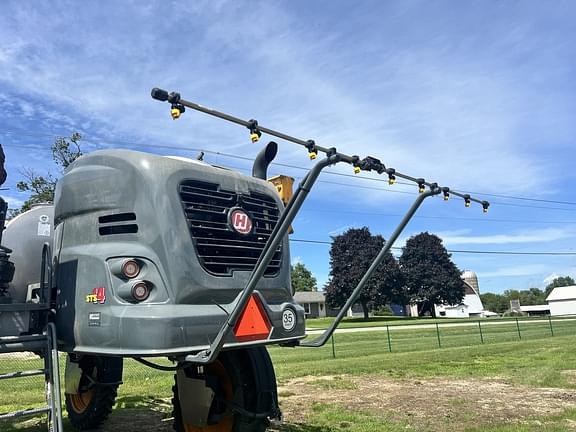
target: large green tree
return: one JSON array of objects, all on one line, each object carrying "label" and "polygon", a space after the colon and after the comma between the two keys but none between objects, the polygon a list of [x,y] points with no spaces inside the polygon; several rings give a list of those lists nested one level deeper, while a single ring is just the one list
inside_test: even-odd
[{"label": "large green tree", "polygon": [[425,232],[409,238],[406,243],[399,261],[403,275],[404,273],[406,294],[412,304],[417,304],[419,315],[429,313],[435,315],[434,304],[460,304],[465,296],[465,286],[460,271],[452,261],[451,256],[443,245],[441,239],[435,235]]},{"label": "large green tree", "polygon": [[[52,203],[54,199],[54,191],[58,177],[53,176],[49,171],[45,175],[41,175],[31,169],[27,168],[20,172],[25,179],[18,182],[16,186],[19,191],[24,192],[29,192],[29,196],[20,209],[12,209],[12,215],[29,210],[33,205],[43,203]],[[69,138],[61,137],[57,138],[51,146],[52,158],[58,169],[60,175],[75,160],[82,155],[80,144],[81,136],[79,133],[73,133]]]},{"label": "large green tree", "polygon": [[[364,275],[383,246],[385,241],[381,235],[372,235],[367,227],[356,229],[350,229],[338,236],[333,237],[330,252],[330,264],[331,268],[328,282],[325,288],[327,305],[334,308],[343,306],[349,296]],[[382,306],[391,301],[401,301],[403,281],[399,267],[392,254],[388,253],[383,261],[365,286],[359,299],[366,320],[370,310]]]},{"label": "large green tree", "polygon": [[561,276],[552,280],[552,282],[547,285],[545,289],[545,297],[549,297],[548,296],[555,287],[569,286],[576,285],[576,284],[573,278],[569,276]]},{"label": "large green tree", "polygon": [[303,263],[298,263],[291,267],[291,280],[292,286],[295,292],[304,291],[317,291],[317,281],[316,279]]}]

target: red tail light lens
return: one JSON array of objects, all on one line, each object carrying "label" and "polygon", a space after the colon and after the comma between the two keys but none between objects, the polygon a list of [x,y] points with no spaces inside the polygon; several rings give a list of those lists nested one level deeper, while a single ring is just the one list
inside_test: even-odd
[{"label": "red tail light lens", "polygon": [[137,261],[136,261],[132,259],[127,259],[129,260],[125,260],[122,264],[121,271],[124,276],[129,279],[134,278],[140,273],[140,266]]},{"label": "red tail light lens", "polygon": [[131,294],[132,296],[135,300],[140,302],[145,300],[149,297],[150,293],[150,290],[148,286],[145,282],[136,282],[138,283],[134,284],[131,290]]}]

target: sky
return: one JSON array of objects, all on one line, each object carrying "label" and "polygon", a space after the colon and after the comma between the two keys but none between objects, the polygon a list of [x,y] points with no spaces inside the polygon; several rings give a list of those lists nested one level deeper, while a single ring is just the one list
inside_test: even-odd
[{"label": "sky", "polygon": [[[399,247],[411,236],[426,230],[441,237],[458,268],[478,273],[481,293],[544,286],[557,275],[576,275],[576,194],[575,190],[576,82],[576,2],[559,0],[457,1],[445,0],[329,1],[174,1],[24,2],[20,0],[0,2],[0,142],[4,148],[9,176],[2,193],[12,208],[19,207],[27,196],[15,188],[25,169],[57,174],[49,149],[55,137],[81,133],[84,152],[105,148],[124,148],[160,154],[195,157],[200,149],[206,151],[205,161],[250,174],[252,159],[267,141],[251,144],[246,129],[188,109],[178,121],[171,120],[168,105],[150,99],[152,86],[180,92],[183,98],[247,119],[256,118],[261,125],[350,154],[373,156],[401,172],[442,184],[492,203],[486,215],[477,204],[466,209],[461,199],[428,198],[395,245]],[[294,224],[291,246],[292,262],[303,262],[318,279],[320,290],[329,276],[329,241],[350,227],[368,226],[372,233],[388,237],[417,195],[416,185],[388,185],[386,178],[370,173],[353,174],[350,165],[342,164],[324,171]],[[289,175],[300,181],[312,164],[304,148],[280,140],[280,151],[269,173]]]}]

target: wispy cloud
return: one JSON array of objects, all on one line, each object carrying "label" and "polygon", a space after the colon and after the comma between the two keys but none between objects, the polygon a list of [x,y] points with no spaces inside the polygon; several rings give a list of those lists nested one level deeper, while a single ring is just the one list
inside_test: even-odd
[{"label": "wispy cloud", "polygon": [[6,197],[4,198],[8,205],[8,208],[11,209],[17,209],[19,208],[24,204],[24,200],[19,199],[11,197]]},{"label": "wispy cloud", "polygon": [[477,235],[457,235],[450,233],[446,233],[440,232],[436,233],[443,241],[445,245],[460,245],[464,244],[475,245],[487,245],[491,244],[496,245],[516,244],[525,243],[536,243],[551,242],[562,239],[573,238],[576,234],[576,230],[569,228],[547,228],[521,231],[515,233],[503,234]]},{"label": "wispy cloud", "polygon": [[[263,118],[267,124],[361,155],[373,154],[400,169],[462,188],[535,192],[538,180],[550,166],[526,152],[526,141],[517,141],[518,127],[531,120],[531,104],[516,78],[520,66],[503,69],[499,58],[485,56],[486,68],[470,67],[480,39],[466,39],[469,50],[452,50],[444,37],[433,37],[402,51],[390,44],[389,35],[412,10],[400,4],[391,5],[382,18],[381,35],[361,26],[350,42],[340,34],[305,28],[298,13],[267,2],[254,4],[252,14],[241,13],[244,9],[232,2],[197,2],[192,6],[175,6],[178,10],[158,2],[144,8],[123,4],[115,5],[116,12],[101,29],[98,7],[72,8],[73,3],[61,2],[46,8],[14,2],[1,20],[0,36],[6,43],[0,56],[0,79],[14,89],[59,104],[63,112],[70,109],[95,121],[91,132],[104,137],[127,136],[137,139],[168,140],[178,145],[191,144],[214,148],[215,142],[232,141],[230,148],[244,153],[248,145],[239,143],[237,130],[199,116],[166,129],[169,123],[165,107],[150,101],[148,91],[155,83],[182,91],[205,103],[243,115]],[[503,35],[487,49],[498,51],[515,42],[498,22],[494,24]],[[179,21],[203,23],[174,39],[173,33]],[[358,199],[387,200],[395,197],[369,190]],[[72,40],[60,30],[72,22],[80,29]],[[360,9],[354,20],[371,20],[369,10]],[[167,14],[179,17],[173,21],[156,19]],[[462,20],[479,19],[461,10]],[[130,17],[131,32],[125,32],[126,16]],[[358,58],[358,47],[372,55]],[[35,28],[35,32],[22,33],[19,28]],[[361,69],[349,67],[352,62],[362,65]],[[23,103],[21,108],[31,114],[30,107]],[[258,26],[253,26],[253,16],[258,16]],[[497,67],[500,73],[494,74],[489,66]],[[142,31],[153,27],[156,32]]]},{"label": "wispy cloud", "polygon": [[561,270],[557,270],[553,272],[548,275],[543,279],[543,283],[546,285],[550,284],[554,279],[561,277],[569,276],[574,278],[575,276],[576,278],[576,268],[572,267],[573,268],[568,268]]},{"label": "wispy cloud", "polygon": [[545,273],[551,270],[549,265],[535,264],[537,265],[531,264],[533,265],[519,265],[503,267],[490,271],[484,271],[478,272],[478,276],[482,278],[507,277],[520,277],[538,275]]},{"label": "wispy cloud", "polygon": [[[182,2],[103,1],[83,4],[69,0],[30,3],[15,0],[3,2],[0,18],[0,139],[6,150],[12,198],[20,167],[43,169],[50,166],[49,146],[53,136],[82,131],[86,150],[102,147],[120,147],[191,156],[183,147],[204,149],[253,157],[261,147],[250,143],[246,130],[189,110],[179,122],[171,121],[167,105],[150,100],[149,91],[155,85],[182,92],[183,97],[244,118],[257,118],[261,124],[353,154],[372,155],[400,171],[463,190],[524,195],[573,201],[575,116],[574,45],[576,30],[572,20],[576,7],[568,3],[557,9],[541,2],[488,2],[490,6],[440,0],[434,3],[397,1],[360,3],[352,9],[346,1],[336,0],[327,5],[299,0],[287,2],[252,1],[249,14],[243,4],[229,0]],[[434,230],[443,232],[446,245],[470,244],[474,245],[545,244],[551,248],[575,234],[569,230],[505,228],[481,223],[447,221],[435,220]],[[356,186],[376,186],[376,190],[320,183],[309,197],[314,206],[332,211],[336,205],[368,212],[402,213],[412,195],[384,192],[378,183],[357,181]],[[390,219],[358,215],[352,217],[335,213],[298,224],[298,237],[317,238],[319,226],[333,236],[358,223],[388,234]],[[313,166],[302,149],[282,142],[278,161],[301,167]],[[534,219],[535,209],[499,206],[495,202],[488,217]],[[249,164],[213,154],[206,157],[211,162],[247,169]],[[450,216],[451,206],[439,207],[430,199],[423,210]],[[137,143],[169,145],[178,149],[139,147]],[[391,190],[412,193],[416,189],[397,184]],[[282,167],[282,173],[301,177],[302,171]],[[350,166],[336,166],[330,170],[350,175]],[[417,220],[410,225],[416,232],[429,229]],[[478,259],[476,270],[495,271]],[[542,210],[546,217],[555,218],[557,211]],[[473,227],[470,231],[456,232],[459,226]],[[295,255],[312,256],[304,253],[294,245]],[[323,176],[321,180],[354,181]]]},{"label": "wispy cloud", "polygon": [[303,260],[301,256],[293,256],[291,259],[291,264],[294,265],[298,264],[303,263]]},{"label": "wispy cloud", "polygon": [[349,224],[347,225],[341,226],[334,229],[328,232],[328,235],[331,236],[335,236],[339,235],[352,228],[356,228],[356,224]]}]

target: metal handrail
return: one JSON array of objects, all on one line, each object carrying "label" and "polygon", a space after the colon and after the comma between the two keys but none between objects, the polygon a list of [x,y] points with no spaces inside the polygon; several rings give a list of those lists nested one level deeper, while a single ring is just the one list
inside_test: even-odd
[{"label": "metal handrail", "polygon": [[313,140],[303,140],[259,125],[256,120],[244,120],[183,99],[179,93],[169,92],[154,87],[151,94],[154,99],[171,103],[173,119],[179,118],[186,107],[217,117],[248,128],[254,141],[258,140],[263,133],[304,146],[308,149],[311,159],[315,159],[318,152],[324,153],[326,157],[317,162],[304,178],[288,203],[263,249],[246,285],[238,295],[235,306],[208,349],[186,356],[183,361],[199,364],[206,364],[215,360],[224,345],[226,337],[235,326],[278,246],[288,232],[290,226],[323,168],[341,162],[353,165],[356,173],[362,171],[374,171],[380,174],[387,174],[391,180],[399,177],[413,182],[418,185],[420,193],[411,207],[362,278],[330,327],[318,338],[312,341],[300,343],[300,346],[319,347],[325,344],[345,315],[347,311],[357,299],[365,285],[423,201],[429,197],[443,192],[446,199],[449,193],[463,198],[467,207],[473,201],[479,203],[486,212],[490,203],[473,198],[469,195],[451,191],[449,187],[441,187],[437,184],[397,172],[394,168],[387,168],[379,159],[369,156],[362,159],[358,156],[351,156],[338,152],[335,147],[328,148],[317,145]]}]

